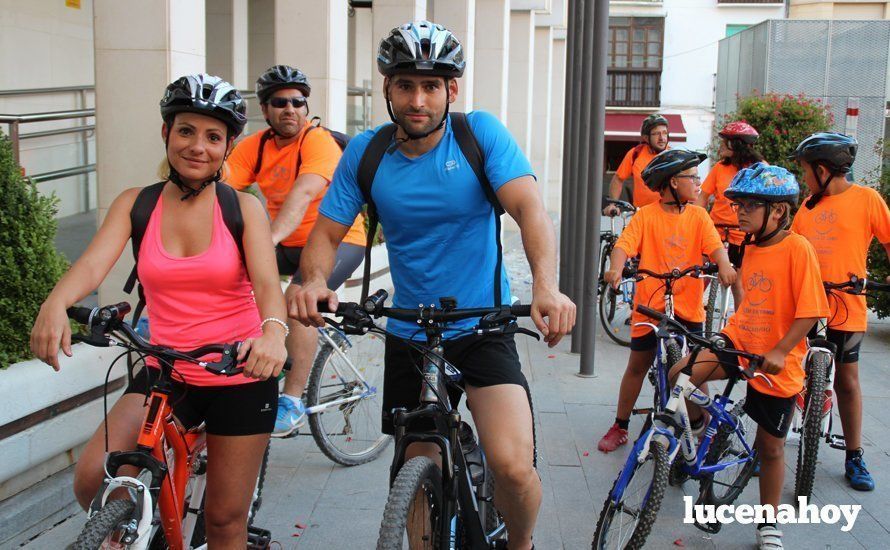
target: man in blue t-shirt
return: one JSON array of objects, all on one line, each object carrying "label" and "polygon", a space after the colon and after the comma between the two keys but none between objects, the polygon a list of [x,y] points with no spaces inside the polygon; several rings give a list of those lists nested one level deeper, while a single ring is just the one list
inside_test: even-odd
[{"label": "man in blue t-shirt", "polygon": [[[394,291],[394,307],[415,308],[420,304],[437,304],[440,297],[455,296],[459,308],[494,306],[497,252],[494,210],[455,138],[447,106],[458,97],[458,81],[465,66],[459,41],[445,28],[429,22],[414,22],[393,30],[381,43],[378,58],[390,115],[397,128],[394,141],[380,162],[370,193],[386,233]],[[446,334],[445,357],[463,372],[468,402],[489,464],[497,480],[496,499],[507,526],[511,548],[529,549],[541,498],[541,484],[533,466],[534,447],[532,415],[513,335],[479,336],[454,331]],[[576,306],[558,290],[556,279],[555,236],[551,222],[540,199],[531,167],[504,126],[490,114],[478,111],[466,116],[483,155],[485,173],[503,207],[518,223],[533,276],[532,319],[552,348],[573,327]],[[324,321],[317,311],[317,302],[326,300],[332,309],[337,305],[336,295],[324,284],[333,266],[338,244],[365,203],[357,178],[359,162],[378,128],[351,139],[319,210],[321,214],[305,248],[301,265],[303,287],[293,285],[287,290],[290,314],[305,323],[323,327]],[[422,357],[400,338],[387,337],[383,399],[383,432],[393,434],[392,409],[417,407],[422,382],[414,366]],[[389,319],[386,330],[402,339],[426,339],[416,325]],[[423,454],[439,460],[436,445],[416,442],[408,448],[407,458]],[[509,285],[503,267],[499,273],[502,303],[510,303]],[[451,328],[470,329],[477,321],[471,320]]]}]

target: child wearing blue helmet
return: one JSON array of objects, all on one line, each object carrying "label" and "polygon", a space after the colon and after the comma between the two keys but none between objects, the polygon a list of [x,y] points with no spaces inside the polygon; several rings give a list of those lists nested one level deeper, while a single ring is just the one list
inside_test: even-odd
[{"label": "child wearing blue helmet", "polygon": [[[828,310],[827,300],[822,287],[818,262],[812,246],[805,238],[786,230],[793,206],[798,199],[799,187],[793,174],[780,167],[757,163],[738,172],[725,193],[738,215],[740,230],[746,233],[744,258],[740,273],[745,296],[721,333],[729,347],[764,356],[765,360],[760,370],[767,377],[748,380],[746,397],[740,403],[742,411],[758,424],[755,445],[760,461],[760,499],[762,504],[778,507],[784,478],[784,442],[792,419],[795,396],[803,389],[804,377],[802,360],[806,352],[805,335]],[[691,380],[697,385],[713,380],[725,379],[738,373],[736,358],[728,355],[719,357],[708,351],[701,351],[692,367]],[[758,524],[757,543],[760,548],[782,549],[782,534],[773,523]],[[687,402],[691,422],[703,414],[700,408]],[[675,378],[688,362],[688,356],[674,366],[670,374]]]}]

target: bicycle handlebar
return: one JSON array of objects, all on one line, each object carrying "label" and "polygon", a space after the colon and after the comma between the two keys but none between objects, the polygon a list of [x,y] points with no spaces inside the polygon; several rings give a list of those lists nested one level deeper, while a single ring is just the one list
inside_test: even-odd
[{"label": "bicycle handlebar", "polygon": [[870,290],[874,290],[882,292],[886,292],[890,291],[890,284],[876,282],[865,278],[861,278],[854,274],[850,274],[850,280],[839,283],[823,282],[823,286],[827,291],[834,290],[839,290],[849,294],[856,295],[862,294]]},{"label": "bicycle handlebar", "polygon": [[666,273],[656,273],[646,269],[642,269],[638,267],[625,266],[622,273],[622,278],[628,278],[637,277],[640,281],[643,275],[662,280],[676,280],[686,276],[699,277],[703,275],[711,275],[716,274],[719,270],[718,265],[710,262],[703,265],[694,265],[682,270],[675,268],[671,271]]},{"label": "bicycle handlebar", "polygon": [[679,333],[698,346],[706,348],[714,352],[728,353],[749,360],[749,365],[746,370],[739,365],[738,368],[744,378],[749,379],[759,376],[765,379],[772,385],[763,373],[755,372],[762,364],[764,360],[763,356],[731,348],[726,348],[726,340],[717,334],[709,339],[690,332],[686,327],[676,320],[669,317],[663,313],[643,305],[636,305],[635,310],[660,322],[659,328],[663,327],[670,332]]},{"label": "bicycle handlebar", "polygon": [[[211,344],[187,351],[180,351],[160,346],[152,345],[139,335],[124,319],[131,307],[128,303],[122,302],[114,305],[91,309],[77,306],[68,308],[67,313],[69,318],[88,327],[90,331],[89,336],[73,335],[71,339],[98,347],[108,347],[113,343],[108,336],[113,331],[121,331],[137,352],[164,359],[176,359],[198,364],[213,374],[231,376],[243,372],[243,367],[239,367],[236,358],[243,342],[239,341],[226,344]],[[220,361],[212,362],[201,361],[200,358],[210,353],[221,353]],[[285,361],[284,370],[290,370],[293,361],[289,358]],[[241,364],[250,356],[248,352]]]},{"label": "bicycle handlebar", "polygon": [[615,206],[622,212],[626,212],[633,213],[637,211],[637,208],[633,205],[625,201],[609,198],[604,198],[603,200],[606,204]]}]

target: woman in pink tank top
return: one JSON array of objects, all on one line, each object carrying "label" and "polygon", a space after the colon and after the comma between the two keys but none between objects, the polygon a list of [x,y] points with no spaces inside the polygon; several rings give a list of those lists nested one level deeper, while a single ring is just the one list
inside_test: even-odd
[{"label": "woman in pink tank top", "polygon": [[[189,75],[170,84],[161,103],[169,176],[149,220],[139,249],[138,276],[144,289],[151,330],[151,343],[188,351],[209,344],[244,341],[239,359],[250,353],[242,375],[220,378],[191,363],[175,363],[174,416],[187,427],[206,423],[208,458],[206,498],[205,525],[210,548],[244,548],[247,540],[247,512],[262,458],[274,424],[277,399],[276,377],[285,362],[286,311],[278,277],[270,228],[263,207],[253,195],[237,194],[244,223],[243,257],[225,222],[217,197],[224,160],[246,122],[244,101],[234,87],[218,78],[205,75]],[[34,355],[59,370],[59,348],[71,356],[71,337],[66,310],[97,288],[119,258],[131,234],[130,212],[141,188],[131,188],[118,195],[89,247],[59,282],[44,303],[32,329],[31,344]],[[155,360],[150,359],[108,414],[109,451],[133,449],[136,441]],[[87,444],[76,466],[74,490],[85,510],[102,483],[105,450],[104,429],[101,425]]]}]

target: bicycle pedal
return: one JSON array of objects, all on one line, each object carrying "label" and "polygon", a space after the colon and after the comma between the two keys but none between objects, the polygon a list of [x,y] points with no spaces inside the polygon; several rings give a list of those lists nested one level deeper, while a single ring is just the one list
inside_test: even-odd
[{"label": "bicycle pedal", "polygon": [[653,408],[649,408],[633,409],[631,414],[634,415],[648,415],[652,413],[653,412]]},{"label": "bicycle pedal", "polygon": [[252,526],[248,526],[248,533],[247,550],[267,550],[270,548],[272,540],[271,531],[251,525]]},{"label": "bicycle pedal", "polygon": [[846,450],[845,440],[844,436],[833,434],[829,436],[828,443],[831,448],[842,450]]},{"label": "bicycle pedal", "polygon": [[695,527],[704,532],[711,534],[715,534],[719,533],[722,527],[722,524],[716,521],[713,523],[703,524],[696,521],[693,523],[694,527]]}]

